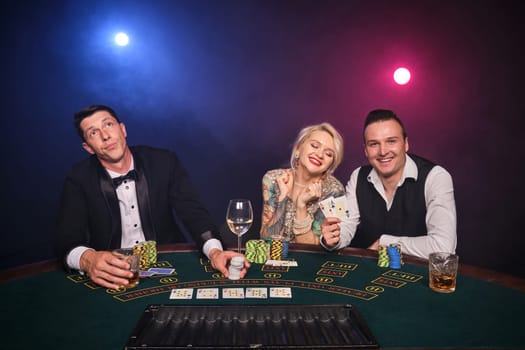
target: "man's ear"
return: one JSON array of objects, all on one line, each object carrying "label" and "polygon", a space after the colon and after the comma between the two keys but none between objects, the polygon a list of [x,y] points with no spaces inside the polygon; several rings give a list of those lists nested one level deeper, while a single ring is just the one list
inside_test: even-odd
[{"label": "man's ear", "polygon": [[409,150],[409,146],[408,137],[406,137],[405,140],[405,152],[406,154]]},{"label": "man's ear", "polygon": [[84,143],[83,141],[82,146],[87,153],[88,151],[88,153],[93,155],[94,154],[95,154],[94,150],[85,142]]},{"label": "man's ear", "polygon": [[125,123],[120,123],[119,125],[123,134],[126,139],[127,137],[127,133],[126,128],[124,124]]}]

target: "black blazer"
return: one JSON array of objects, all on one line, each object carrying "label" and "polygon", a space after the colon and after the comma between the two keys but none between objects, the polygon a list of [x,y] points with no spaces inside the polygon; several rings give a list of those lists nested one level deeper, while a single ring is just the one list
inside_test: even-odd
[{"label": "black blazer", "polygon": [[[184,236],[176,222],[175,215],[192,236],[194,240],[201,248],[205,241],[211,238],[222,239],[208,211],[201,202],[198,194],[192,185],[188,175],[175,153],[170,151],[143,146],[130,147],[138,177],[136,181],[136,188],[140,217],[146,240],[155,240],[158,244],[185,241]],[[58,257],[64,259],[73,248],[81,245],[100,250],[108,250],[120,247],[121,237],[121,218],[117,196],[110,177],[94,155],[72,167],[66,177],[63,189],[55,237],[55,250]]]}]

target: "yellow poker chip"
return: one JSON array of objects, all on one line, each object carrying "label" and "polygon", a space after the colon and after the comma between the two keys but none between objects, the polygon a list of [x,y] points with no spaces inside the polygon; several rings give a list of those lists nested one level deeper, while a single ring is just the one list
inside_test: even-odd
[{"label": "yellow poker chip", "polygon": [[386,246],[379,246],[378,251],[378,261],[377,265],[380,267],[389,267],[390,263],[389,257]]},{"label": "yellow poker chip", "polygon": [[278,240],[272,240],[270,250],[270,258],[273,260],[280,260],[282,259],[283,247],[284,245],[282,241]]},{"label": "yellow poker chip", "polygon": [[140,269],[143,270],[147,269],[150,266],[157,262],[157,256],[156,241],[147,241],[145,242],[141,242],[133,247],[134,254],[141,254],[140,263]]}]

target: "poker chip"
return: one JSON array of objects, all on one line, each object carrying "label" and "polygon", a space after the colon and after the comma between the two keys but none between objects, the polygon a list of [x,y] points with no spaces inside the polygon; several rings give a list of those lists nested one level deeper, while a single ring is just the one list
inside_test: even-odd
[{"label": "poker chip", "polygon": [[250,240],[246,242],[246,247],[245,254],[246,258],[249,262],[262,264],[266,262],[267,258],[267,243],[263,240]]},{"label": "poker chip", "polygon": [[283,241],[282,255],[281,253],[282,258],[286,258],[288,257],[289,243],[288,241]]},{"label": "poker chip", "polygon": [[271,244],[270,253],[270,259],[275,260],[281,260],[282,258],[283,247],[284,245],[283,241],[279,240],[272,240]]},{"label": "poker chip", "polygon": [[402,253],[401,246],[398,242],[398,244],[394,244],[394,245],[397,249],[400,260],[400,264],[403,265],[404,265]]},{"label": "poker chip", "polygon": [[399,244],[392,244],[387,247],[387,251],[389,259],[389,267],[395,269],[400,269],[402,264],[401,248]]},{"label": "poker chip", "polygon": [[236,256],[231,259],[228,271],[229,271],[229,279],[233,280],[237,280],[240,279],[240,274],[244,265],[244,258],[240,256]]},{"label": "poker chip", "polygon": [[273,239],[271,237],[267,237],[266,239],[265,237],[266,248],[267,250],[266,255],[267,259],[270,259],[271,243]]},{"label": "poker chip", "polygon": [[141,242],[134,246],[133,249],[134,254],[140,253],[141,257],[140,258],[140,269],[145,270],[149,268],[149,267],[157,262],[157,256],[156,241],[149,241]]},{"label": "poker chip", "polygon": [[378,258],[378,264],[376,264],[380,267],[389,267],[390,261],[389,262],[389,257],[386,246],[379,246],[378,253],[379,257]]}]

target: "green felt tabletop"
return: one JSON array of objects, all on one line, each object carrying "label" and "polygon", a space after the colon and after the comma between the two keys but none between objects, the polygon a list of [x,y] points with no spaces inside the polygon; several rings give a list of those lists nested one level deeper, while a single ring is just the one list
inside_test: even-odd
[{"label": "green felt tabletop", "polygon": [[[525,308],[525,293],[460,274],[458,278],[456,292],[449,294],[435,293],[428,286],[428,274],[426,266],[405,263],[400,270],[377,267],[377,259],[362,257],[291,251],[289,257],[298,263],[298,267],[272,268],[254,263],[244,280],[228,281],[210,267],[198,252],[163,253],[158,255],[158,266],[175,268],[174,274],[166,276],[155,276],[141,279],[139,286],[127,290],[115,291],[95,286],[84,276],[57,270],[17,279],[0,284],[3,343],[0,347],[6,349],[52,348],[57,349],[122,349],[147,304],[186,304],[190,305],[225,304],[352,304],[363,316],[381,348],[525,348],[524,322]],[[222,293],[223,288],[290,287],[292,298],[242,299],[223,299]],[[169,299],[171,289],[194,288],[193,298],[188,300]],[[218,300],[196,299],[197,289],[218,287]]]}]

